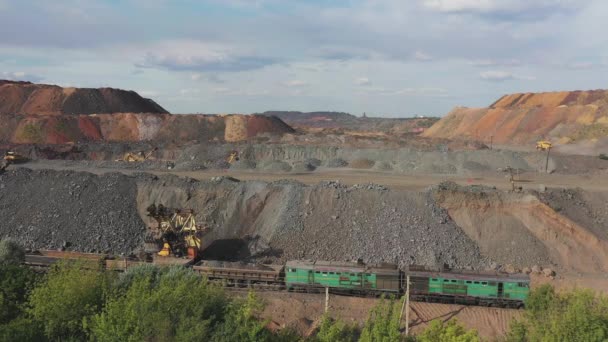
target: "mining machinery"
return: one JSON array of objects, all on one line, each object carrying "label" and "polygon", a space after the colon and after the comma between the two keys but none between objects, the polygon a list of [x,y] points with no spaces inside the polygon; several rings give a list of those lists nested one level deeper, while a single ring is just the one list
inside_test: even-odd
[{"label": "mining machinery", "polygon": [[202,237],[209,231],[208,227],[196,224],[194,211],[190,209],[185,210],[181,209],[170,210],[161,204],[157,206],[153,204],[147,208],[148,216],[152,217],[157,223],[157,227],[150,228],[149,235],[146,241],[147,251],[158,251],[157,255],[163,257],[171,256],[182,257],[186,256],[191,259],[196,259],[202,243]]},{"label": "mining machinery", "polygon": [[238,151],[234,150],[232,150],[229,155],[227,159],[227,162],[230,164],[234,163],[234,162],[239,160],[239,155]]},{"label": "mining machinery", "polygon": [[116,161],[135,162],[143,162],[143,161],[151,159],[152,154],[159,149],[155,148],[150,151],[146,152],[144,151],[140,151],[136,153],[130,152],[125,153],[122,158],[116,160]]},{"label": "mining machinery", "polygon": [[547,151],[547,150],[552,148],[552,143],[549,141],[545,140],[541,140],[536,142],[536,149],[542,151]]}]

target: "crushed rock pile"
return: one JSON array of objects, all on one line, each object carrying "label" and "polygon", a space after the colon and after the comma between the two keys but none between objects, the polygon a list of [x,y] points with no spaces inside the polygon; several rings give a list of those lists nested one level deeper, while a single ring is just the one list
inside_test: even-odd
[{"label": "crushed rock pile", "polygon": [[130,254],[142,246],[145,226],[138,213],[136,203],[137,186],[133,179],[122,174],[112,173],[100,177],[92,174],[80,172],[39,170],[35,171],[19,168],[0,175],[0,217],[2,221],[0,228],[0,238],[12,238],[28,249],[64,249],[85,252],[110,252],[116,254]]}]

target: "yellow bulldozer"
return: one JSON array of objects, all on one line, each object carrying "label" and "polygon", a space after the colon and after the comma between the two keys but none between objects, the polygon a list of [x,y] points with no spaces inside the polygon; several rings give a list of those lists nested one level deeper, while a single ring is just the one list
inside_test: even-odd
[{"label": "yellow bulldozer", "polygon": [[157,221],[157,228],[150,228],[152,237],[146,241],[147,245],[153,245],[152,249],[156,246],[159,250],[156,255],[164,257],[171,256],[182,257],[186,256],[191,259],[196,259],[200,250],[202,242],[202,237],[209,231],[208,227],[196,224],[194,211],[190,209],[186,210],[180,209],[171,210],[161,205],[152,204],[147,209],[148,215]]},{"label": "yellow bulldozer", "polygon": [[152,150],[147,152],[143,151],[140,151],[136,153],[130,152],[125,153],[122,158],[116,160],[116,161],[135,162],[143,162],[143,161],[151,159],[153,153],[157,151],[158,149],[159,148],[155,148]]},{"label": "yellow bulldozer", "polygon": [[536,142],[536,149],[541,151],[545,151],[552,148],[552,143],[549,141],[545,140],[541,140]]}]

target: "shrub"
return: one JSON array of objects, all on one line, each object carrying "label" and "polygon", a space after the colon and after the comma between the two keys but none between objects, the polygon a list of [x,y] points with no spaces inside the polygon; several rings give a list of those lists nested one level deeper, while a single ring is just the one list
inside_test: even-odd
[{"label": "shrub", "polygon": [[17,265],[22,264],[25,260],[25,252],[23,248],[15,242],[9,239],[0,240],[0,265],[5,265],[12,264]]},{"label": "shrub", "polygon": [[400,331],[400,319],[401,303],[392,298],[388,300],[382,297],[373,309],[372,309],[364,327],[359,341],[364,342],[370,342],[381,341],[386,342],[401,341],[402,337]]},{"label": "shrub", "polygon": [[427,328],[420,334],[416,337],[416,341],[421,342],[479,342],[480,340],[477,331],[473,330],[467,330],[454,319],[452,319],[445,323],[440,320],[433,320]]},{"label": "shrub", "polygon": [[108,277],[106,273],[95,270],[85,269],[81,264],[75,263],[60,262],[50,270],[41,282],[33,289],[29,300],[31,317],[42,324],[46,336],[52,340],[79,339],[85,339],[86,335],[83,322],[101,310],[109,285]]},{"label": "shrub", "polygon": [[215,327],[220,323],[228,300],[222,289],[210,285],[202,278],[189,269],[174,267],[153,272],[147,268],[135,271],[130,275],[119,280],[118,283],[128,287],[124,293],[117,293],[114,297],[109,299],[103,311],[92,317],[86,324],[92,338],[97,341],[144,341],[148,340],[169,341],[200,341],[209,340]]},{"label": "shrub", "polygon": [[326,314],[321,318],[321,322],[319,331],[313,341],[318,342],[353,342],[357,341],[358,332],[356,327],[347,325],[343,321],[339,320],[335,320],[330,317]]},{"label": "shrub", "polygon": [[0,265],[0,324],[8,323],[22,314],[24,305],[37,277],[35,273],[30,269],[23,266],[13,265]]}]

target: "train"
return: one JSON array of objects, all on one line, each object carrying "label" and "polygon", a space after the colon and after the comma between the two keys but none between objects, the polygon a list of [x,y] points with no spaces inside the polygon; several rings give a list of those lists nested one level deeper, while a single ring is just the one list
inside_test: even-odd
[{"label": "train", "polygon": [[251,288],[265,290],[301,292],[318,292],[327,291],[337,294],[363,296],[378,296],[385,295],[402,296],[409,290],[410,299],[414,301],[512,308],[524,308],[530,289],[530,276],[525,274],[511,274],[495,272],[477,272],[446,270],[432,270],[413,266],[401,271],[395,264],[370,265],[360,262],[342,262],[295,260],[279,265],[249,264],[244,263],[210,260],[201,260],[197,262],[191,259],[159,257],[147,261],[125,258],[114,258],[106,255],[65,252],[41,252],[26,255],[26,265],[34,267],[47,267],[61,259],[84,260],[92,267],[101,267],[121,272],[138,265],[151,262],[158,265],[179,265],[185,267],[191,267],[193,271],[205,277],[211,282],[234,288]]},{"label": "train", "polygon": [[331,293],[367,296],[391,295],[400,296],[406,292],[408,279],[410,298],[415,301],[513,308],[523,308],[530,290],[530,277],[525,274],[510,274],[494,272],[470,272],[447,270],[435,271],[413,266],[408,271],[403,271],[393,264],[369,265],[359,262],[297,261],[289,261],[282,265],[256,265],[203,260],[192,266],[193,270],[205,276],[211,281],[220,282],[229,286],[271,288],[297,292],[319,292],[327,288]]}]

